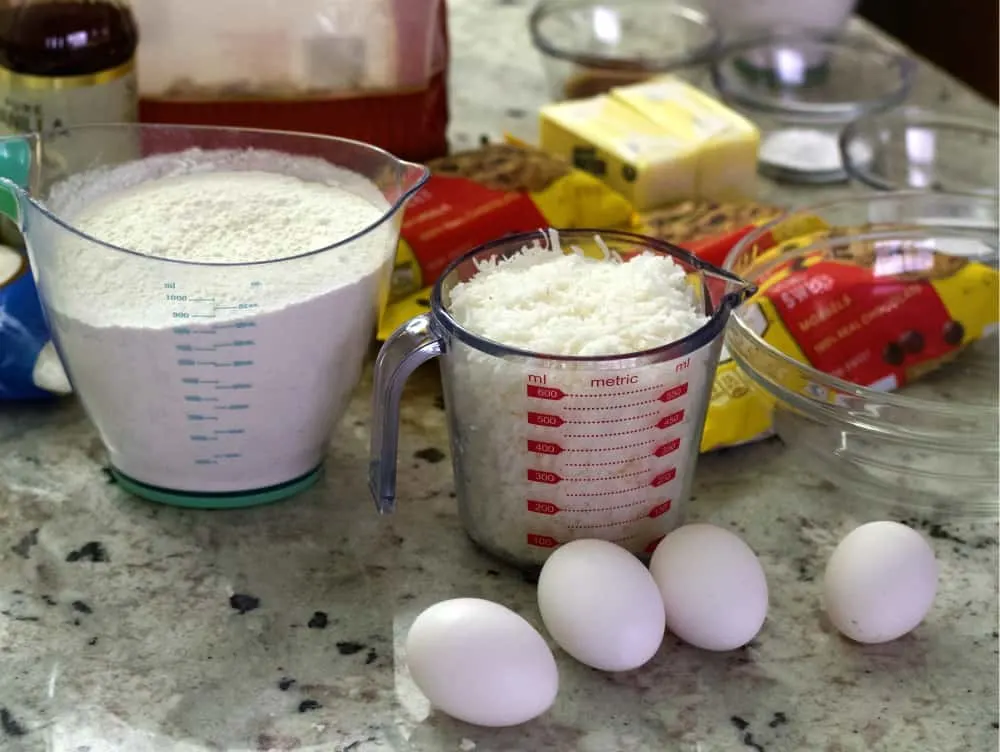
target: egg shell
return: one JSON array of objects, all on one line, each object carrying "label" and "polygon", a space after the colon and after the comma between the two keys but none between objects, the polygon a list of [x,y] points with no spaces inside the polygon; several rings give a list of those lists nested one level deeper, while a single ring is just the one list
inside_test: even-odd
[{"label": "egg shell", "polygon": [[656,585],[646,567],[633,555],[619,546],[603,540],[586,539],[570,542],[560,547],[546,561],[539,576],[537,596],[539,608],[546,630],[559,646],[577,660],[591,667],[608,671],[627,671],[642,666],[654,656],[662,642],[665,628],[664,608]]},{"label": "egg shell", "polygon": [[458,598],[435,603],[418,615],[407,635],[405,646],[406,662],[413,681],[435,707],[454,718],[481,726],[498,727],[518,725],[541,715],[554,703],[558,689],[558,672],[553,655],[547,643],[529,622],[508,608],[484,599]]},{"label": "egg shell", "polygon": [[824,577],[824,607],[833,625],[845,636],[857,642],[871,644],[887,642],[909,633],[923,621],[932,606],[936,594],[939,571],[933,550],[924,537],[908,526],[890,521],[878,521],[860,526],[843,538],[828,561]]},{"label": "egg shell", "polygon": [[665,609],[667,628],[680,639],[693,646],[712,651],[726,651],[736,649],[750,642],[759,632],[766,618],[768,606],[768,589],[765,574],[757,557],[749,546],[736,535],[726,529],[706,524],[690,524],[679,528],[668,534],[659,544],[651,557],[650,570],[662,597]]}]

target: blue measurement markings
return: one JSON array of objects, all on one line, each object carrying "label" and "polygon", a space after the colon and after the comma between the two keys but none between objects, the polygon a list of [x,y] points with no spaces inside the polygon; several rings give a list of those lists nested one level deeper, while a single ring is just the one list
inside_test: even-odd
[{"label": "blue measurement markings", "polygon": [[[219,392],[251,392],[255,386],[250,379],[235,380],[214,377],[216,369],[251,368],[256,364],[252,357],[246,357],[257,342],[249,336],[256,325],[255,321],[233,321],[208,324],[178,325],[171,330],[179,338],[175,348],[179,356],[176,362],[183,370],[200,374],[181,376],[181,383],[186,387],[182,399],[192,407],[204,405],[201,411],[189,411],[184,414],[192,428],[213,424],[213,430],[189,433],[189,440],[195,444],[216,443],[246,435],[248,429],[228,423],[252,406],[248,401],[230,402],[219,396]],[[250,314],[260,307],[255,301],[232,304],[217,304],[215,298],[187,296],[174,283],[164,283],[166,301],[179,304],[172,312],[172,318],[181,320],[216,319],[221,314],[228,317],[234,311],[244,311]],[[243,454],[237,451],[217,451],[194,459],[195,465],[218,465],[222,461],[239,459]],[[250,285],[256,292],[263,286],[259,281]],[[228,357],[219,358],[224,352]]]}]

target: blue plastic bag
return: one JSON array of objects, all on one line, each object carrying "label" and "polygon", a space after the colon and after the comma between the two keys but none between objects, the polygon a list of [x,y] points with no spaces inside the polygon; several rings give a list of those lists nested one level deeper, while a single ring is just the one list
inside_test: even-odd
[{"label": "blue plastic bag", "polygon": [[0,244],[0,401],[38,399],[69,393],[71,388],[51,340],[36,288],[25,255]]}]

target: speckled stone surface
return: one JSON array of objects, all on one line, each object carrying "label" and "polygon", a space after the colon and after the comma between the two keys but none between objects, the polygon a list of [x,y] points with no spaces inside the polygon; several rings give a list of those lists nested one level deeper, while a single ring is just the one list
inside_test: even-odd
[{"label": "speckled stone surface", "polygon": [[[449,462],[426,448],[448,451],[436,369],[419,371],[406,392],[402,430],[398,514],[377,517],[365,486],[370,388],[363,384],[333,442],[325,481],[295,500],[256,510],[222,513],[180,511],[137,502],[106,480],[99,441],[76,403],[0,407],[0,750],[15,752],[182,752],[254,750],[553,752],[721,751],[814,752],[978,752],[997,748],[997,544],[995,527],[924,527],[942,563],[941,590],[930,618],[911,635],[891,645],[862,648],[839,639],[820,614],[818,577],[836,541],[857,522],[841,509],[839,493],[789,465],[780,442],[771,441],[702,458],[691,517],[731,526],[759,552],[770,580],[772,604],[765,630],[749,648],[727,655],[708,655],[668,639],[652,664],[629,674],[600,674],[557,653],[562,687],[556,706],[538,722],[502,731],[475,729],[432,712],[408,677],[399,652],[408,626],[423,607],[449,596],[482,596],[507,604],[538,624],[533,588],[519,574],[484,557],[465,539],[456,515]],[[544,97],[540,65],[525,41],[525,2],[454,0],[452,10],[455,64],[453,137],[457,145],[524,123]],[[932,71],[924,70],[917,101],[972,109],[986,107]],[[774,190],[786,202],[817,200],[818,192]]]}]

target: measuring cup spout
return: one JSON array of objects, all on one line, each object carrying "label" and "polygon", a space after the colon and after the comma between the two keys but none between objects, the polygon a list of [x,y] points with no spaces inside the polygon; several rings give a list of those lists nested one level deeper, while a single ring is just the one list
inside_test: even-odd
[{"label": "measuring cup spout", "polygon": [[715,309],[727,318],[731,312],[740,306],[757,292],[756,285],[730,272],[697,260],[713,299],[718,301]]},{"label": "measuring cup spout", "polygon": [[32,204],[27,193],[31,173],[32,155],[36,137],[31,135],[0,139],[0,213],[11,219],[20,230],[24,229],[25,208]]},{"label": "measuring cup spout", "polygon": [[429,313],[411,319],[392,334],[383,345],[376,360],[373,402],[373,421],[370,450],[369,475],[369,487],[378,511],[383,514],[394,512],[396,493],[396,472],[399,434],[400,400],[407,379],[418,366],[444,352],[444,339],[435,332]]},{"label": "measuring cup spout", "polygon": [[404,201],[412,196],[427,180],[429,176],[429,171],[427,167],[419,164],[404,161],[400,161],[399,167],[400,171],[400,182]]},{"label": "measuring cup spout", "polygon": [[373,147],[367,147],[371,154],[363,155],[360,161],[364,162],[357,171],[370,177],[378,186],[384,197],[391,205],[388,215],[396,214],[420,189],[429,178],[430,172],[426,166],[402,160]]},{"label": "measuring cup spout", "polygon": [[728,312],[732,312],[757,292],[757,286],[745,280],[736,277],[732,283],[733,289],[729,290],[723,298],[722,304]]}]

